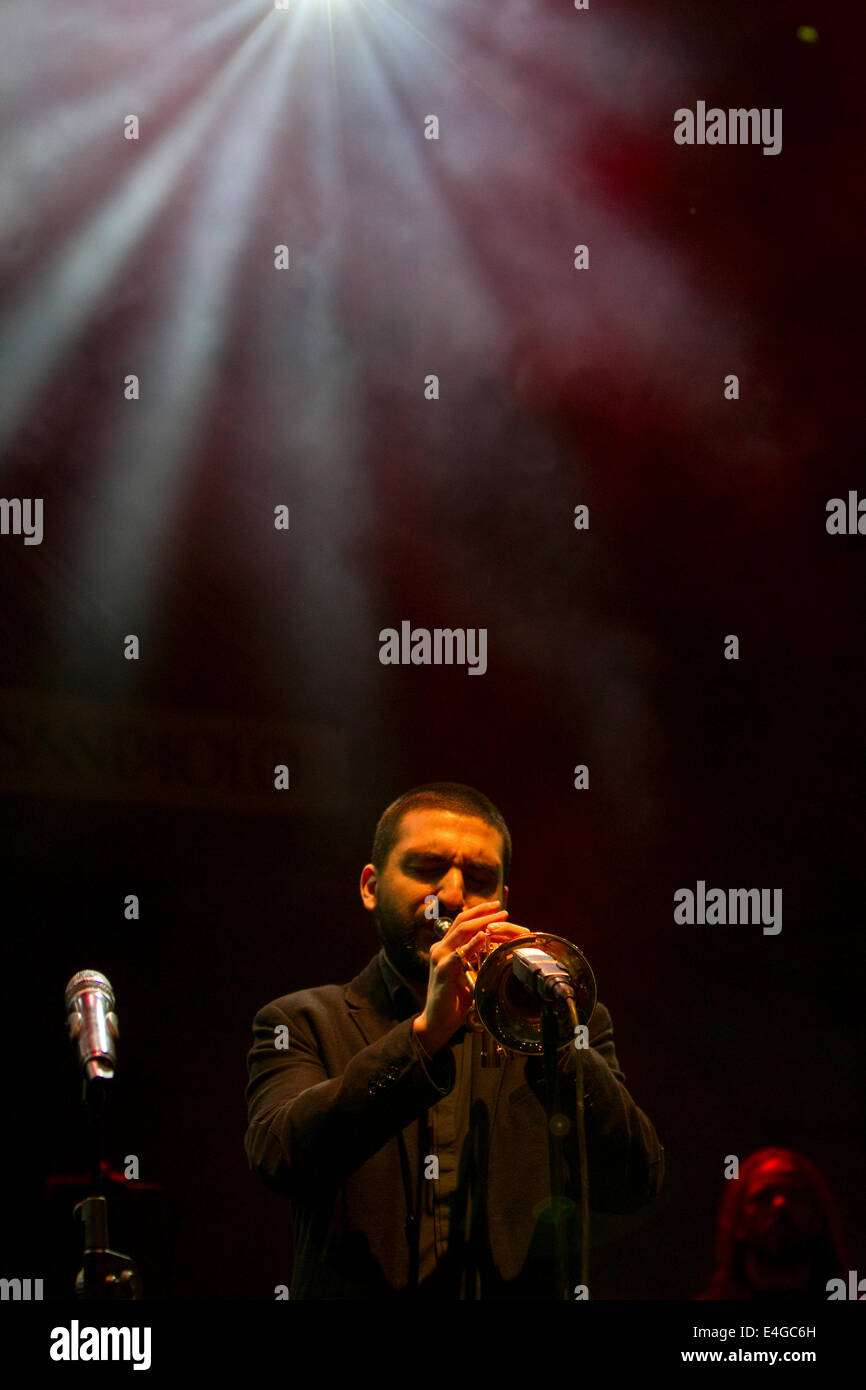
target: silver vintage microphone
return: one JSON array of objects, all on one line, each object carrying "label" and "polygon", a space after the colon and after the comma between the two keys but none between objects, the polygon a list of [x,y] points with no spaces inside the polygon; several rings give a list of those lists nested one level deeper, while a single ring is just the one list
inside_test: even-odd
[{"label": "silver vintage microphone", "polygon": [[70,1039],[76,1043],[80,1062],[87,1081],[110,1080],[114,1075],[118,1029],[113,990],[107,978],[96,970],[83,970],[74,975],[66,987],[65,998]]}]

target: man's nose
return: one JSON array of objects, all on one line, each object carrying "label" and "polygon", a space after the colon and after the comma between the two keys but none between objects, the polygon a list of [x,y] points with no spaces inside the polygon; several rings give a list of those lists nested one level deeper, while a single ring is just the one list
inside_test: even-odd
[{"label": "man's nose", "polygon": [[435,891],[440,903],[440,914],[455,916],[461,911],[464,905],[464,884],[461,870],[455,865],[440,879]]}]

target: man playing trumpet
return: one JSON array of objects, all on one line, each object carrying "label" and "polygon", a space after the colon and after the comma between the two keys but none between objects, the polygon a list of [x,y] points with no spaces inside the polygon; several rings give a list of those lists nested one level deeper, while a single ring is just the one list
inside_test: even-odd
[{"label": "man playing trumpet", "polygon": [[[370,860],[361,873],[361,899],[376,924],[381,950],[354,981],[286,994],[257,1013],[249,1060],[247,1155],[252,1169],[269,1187],[291,1199],[295,1240],[292,1299],[382,1298],[397,1295],[457,1299],[548,1299],[562,1296],[554,1271],[556,1221],[552,1220],[547,1082],[541,1057],[507,1051],[501,1066],[485,1066],[483,1039],[467,1022],[474,1001],[471,970],[487,952],[530,933],[506,920],[511,837],[501,814],[483,794],[461,784],[439,783],[411,790],[389,806],[378,823]],[[665,1159],[652,1125],[627,1092],[616,1056],[609,1013],[597,1003],[582,1058],[589,1202],[594,1210],[626,1213],[652,1201],[661,1183]],[[574,1210],[580,1200],[574,1048],[560,1051],[560,1124],[568,1201]],[[433,923],[436,916],[453,919],[442,937]],[[570,1268],[579,1269],[578,1253],[569,1249]]]}]

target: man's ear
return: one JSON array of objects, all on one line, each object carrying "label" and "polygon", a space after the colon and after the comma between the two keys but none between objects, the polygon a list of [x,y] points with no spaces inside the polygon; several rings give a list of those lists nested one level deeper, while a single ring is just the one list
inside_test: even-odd
[{"label": "man's ear", "polygon": [[368,911],[372,911],[375,907],[378,882],[375,866],[369,862],[362,871],[360,882],[360,892],[363,904]]}]

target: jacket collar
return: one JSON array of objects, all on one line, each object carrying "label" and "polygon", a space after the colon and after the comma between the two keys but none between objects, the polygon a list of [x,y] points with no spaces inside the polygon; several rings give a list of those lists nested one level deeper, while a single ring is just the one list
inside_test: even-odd
[{"label": "jacket collar", "polygon": [[[350,1013],[367,1042],[374,1041],[393,1029],[398,1019],[398,1013],[392,1000],[381,969],[378,954],[367,965],[346,987],[346,1000]],[[413,1005],[413,1011],[419,1011],[417,1006]]]}]

